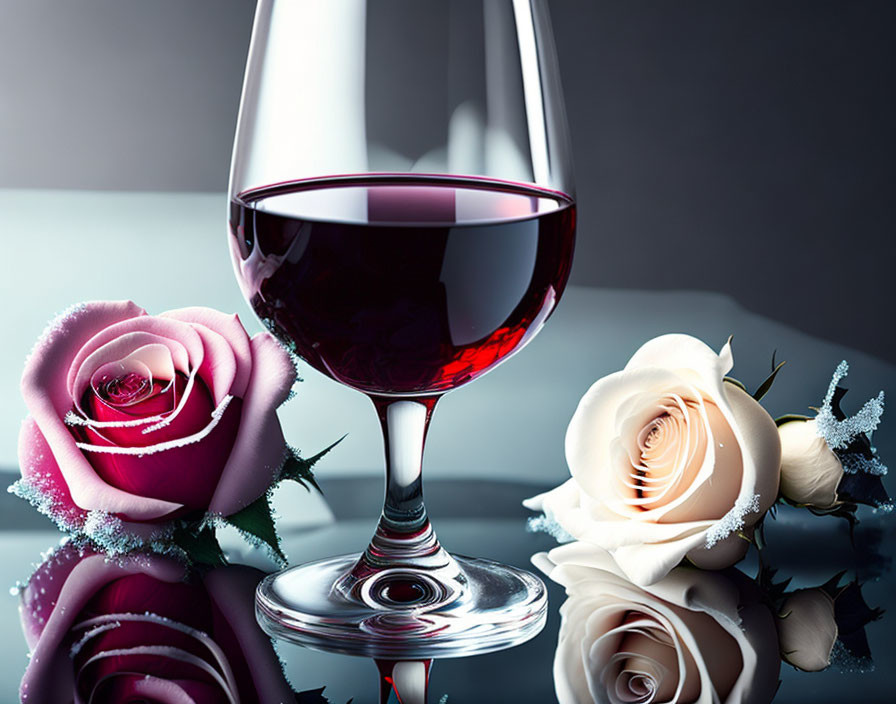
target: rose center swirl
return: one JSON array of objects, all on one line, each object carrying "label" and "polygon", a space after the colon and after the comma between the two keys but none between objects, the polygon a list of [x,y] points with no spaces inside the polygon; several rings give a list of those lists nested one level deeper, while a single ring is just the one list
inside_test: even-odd
[{"label": "rose center swirl", "polygon": [[131,371],[119,376],[103,376],[94,387],[94,391],[99,397],[113,405],[130,405],[140,401],[152,390],[152,381],[140,373]]},{"label": "rose center swirl", "polygon": [[700,462],[705,447],[705,432],[700,414],[698,401],[673,395],[661,400],[652,418],[640,428],[630,447],[628,472],[623,481],[624,490],[629,492],[629,504],[642,511],[648,511],[666,504],[680,494],[691,480]]},{"label": "rose center swirl", "polygon": [[657,688],[657,684],[650,676],[643,673],[626,673],[628,680],[628,690],[634,695],[639,698],[638,701],[645,701],[652,697],[655,693]]}]

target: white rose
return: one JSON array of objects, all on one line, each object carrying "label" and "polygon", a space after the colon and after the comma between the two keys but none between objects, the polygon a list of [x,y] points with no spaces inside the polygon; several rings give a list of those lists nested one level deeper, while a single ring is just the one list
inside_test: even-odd
[{"label": "white rose", "polygon": [[823,509],[832,508],[838,504],[837,488],[844,474],[842,463],[823,438],[818,435],[816,420],[790,420],[778,427],[782,449],[781,472],[781,494],[795,503],[807,505]]},{"label": "white rose", "polygon": [[690,336],[677,334],[658,337],[641,346],[623,370],[598,380],[582,398],[567,430],[566,457],[573,478],[556,489],[526,501],[527,507],[543,511],[573,537],[608,550],[631,581],[644,585],[659,580],[686,556],[696,565],[713,569],[731,565],[742,557],[749,545],[744,536],[777,498],[781,449],[776,426],[766,411],[740,387],[722,380],[734,364],[729,343],[717,354],[702,342]]},{"label": "white rose", "polygon": [[753,704],[771,702],[777,686],[780,667],[774,619],[770,610],[758,600],[753,583],[740,573],[709,572],[685,567],[676,568],[655,584],[641,588],[628,580],[608,554],[578,542],[533,556],[533,562],[552,579],[565,587],[569,598],[561,607],[561,627],[554,663],[555,690],[560,704],[608,703],[613,704],[647,704],[651,702]]},{"label": "white rose", "polygon": [[824,669],[830,664],[832,651],[838,636],[838,629],[835,619],[834,599],[821,588],[797,590],[783,602],[778,620],[779,645],[782,657],[793,666],[804,671],[819,671]]}]

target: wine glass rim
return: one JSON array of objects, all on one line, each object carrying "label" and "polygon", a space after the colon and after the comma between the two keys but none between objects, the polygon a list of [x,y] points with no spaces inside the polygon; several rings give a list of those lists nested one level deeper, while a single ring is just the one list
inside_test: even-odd
[{"label": "wine glass rim", "polygon": [[525,191],[537,196],[557,199],[565,205],[575,204],[575,198],[566,192],[532,183],[471,174],[423,172],[406,172],[372,171],[361,173],[347,173],[331,174],[280,181],[265,185],[244,189],[234,195],[234,199],[245,204],[276,193],[285,187],[293,186],[299,188],[306,186],[317,185],[325,187],[337,187],[343,184],[349,185],[367,179],[401,183],[415,183],[425,180],[434,180],[449,181],[467,185],[471,188],[485,188],[489,186],[514,192]]}]

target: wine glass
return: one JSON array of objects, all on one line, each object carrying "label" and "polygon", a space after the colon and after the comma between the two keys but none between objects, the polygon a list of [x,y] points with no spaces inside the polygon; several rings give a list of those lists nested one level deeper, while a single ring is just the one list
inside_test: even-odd
[{"label": "wine glass", "polygon": [[440,546],[424,508],[420,467],[428,424],[440,395],[477,378],[522,348],[541,328],[559,301],[569,274],[574,244],[575,212],[568,137],[546,1],[540,0],[339,0],[259,0],[252,36],[231,167],[230,247],[240,288],[263,323],[285,346],[318,371],[369,396],[380,416],[386,447],[386,489],[382,517],[366,551],[289,568],[262,581],[257,592],[256,613],[268,633],[312,647],[351,654],[404,659],[468,655],[509,647],[535,636],[545,623],[545,586],[531,573],[484,559],[452,556]]}]

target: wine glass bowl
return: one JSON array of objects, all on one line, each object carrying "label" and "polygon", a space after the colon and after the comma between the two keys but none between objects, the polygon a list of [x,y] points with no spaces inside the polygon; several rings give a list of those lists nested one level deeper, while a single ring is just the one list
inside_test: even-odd
[{"label": "wine glass bowl", "polygon": [[386,0],[319,3],[314,0],[260,0],[257,7],[231,168],[229,241],[234,267],[242,292],[266,327],[293,353],[326,376],[370,396],[381,422],[386,448],[386,487],[383,511],[371,542],[363,553],[324,559],[269,576],[259,585],[255,609],[267,632],[311,647],[353,654],[406,659],[457,656],[491,651],[524,642],[542,629],[546,608],[545,585],[529,572],[483,559],[452,556],[440,546],[423,504],[421,466],[427,428],[440,395],[479,377],[526,346],[555,309],[568,279],[574,246],[575,208],[568,138],[545,0],[454,0],[438,3]]},{"label": "wine glass bowl", "polygon": [[397,396],[441,394],[478,377],[521,347],[538,331],[556,304],[568,278],[573,242],[575,206],[564,194],[479,179],[423,176],[414,174],[379,174],[286,184],[241,195],[233,201],[231,220],[236,264],[252,307],[273,333],[305,361],[337,381],[366,393]]}]

